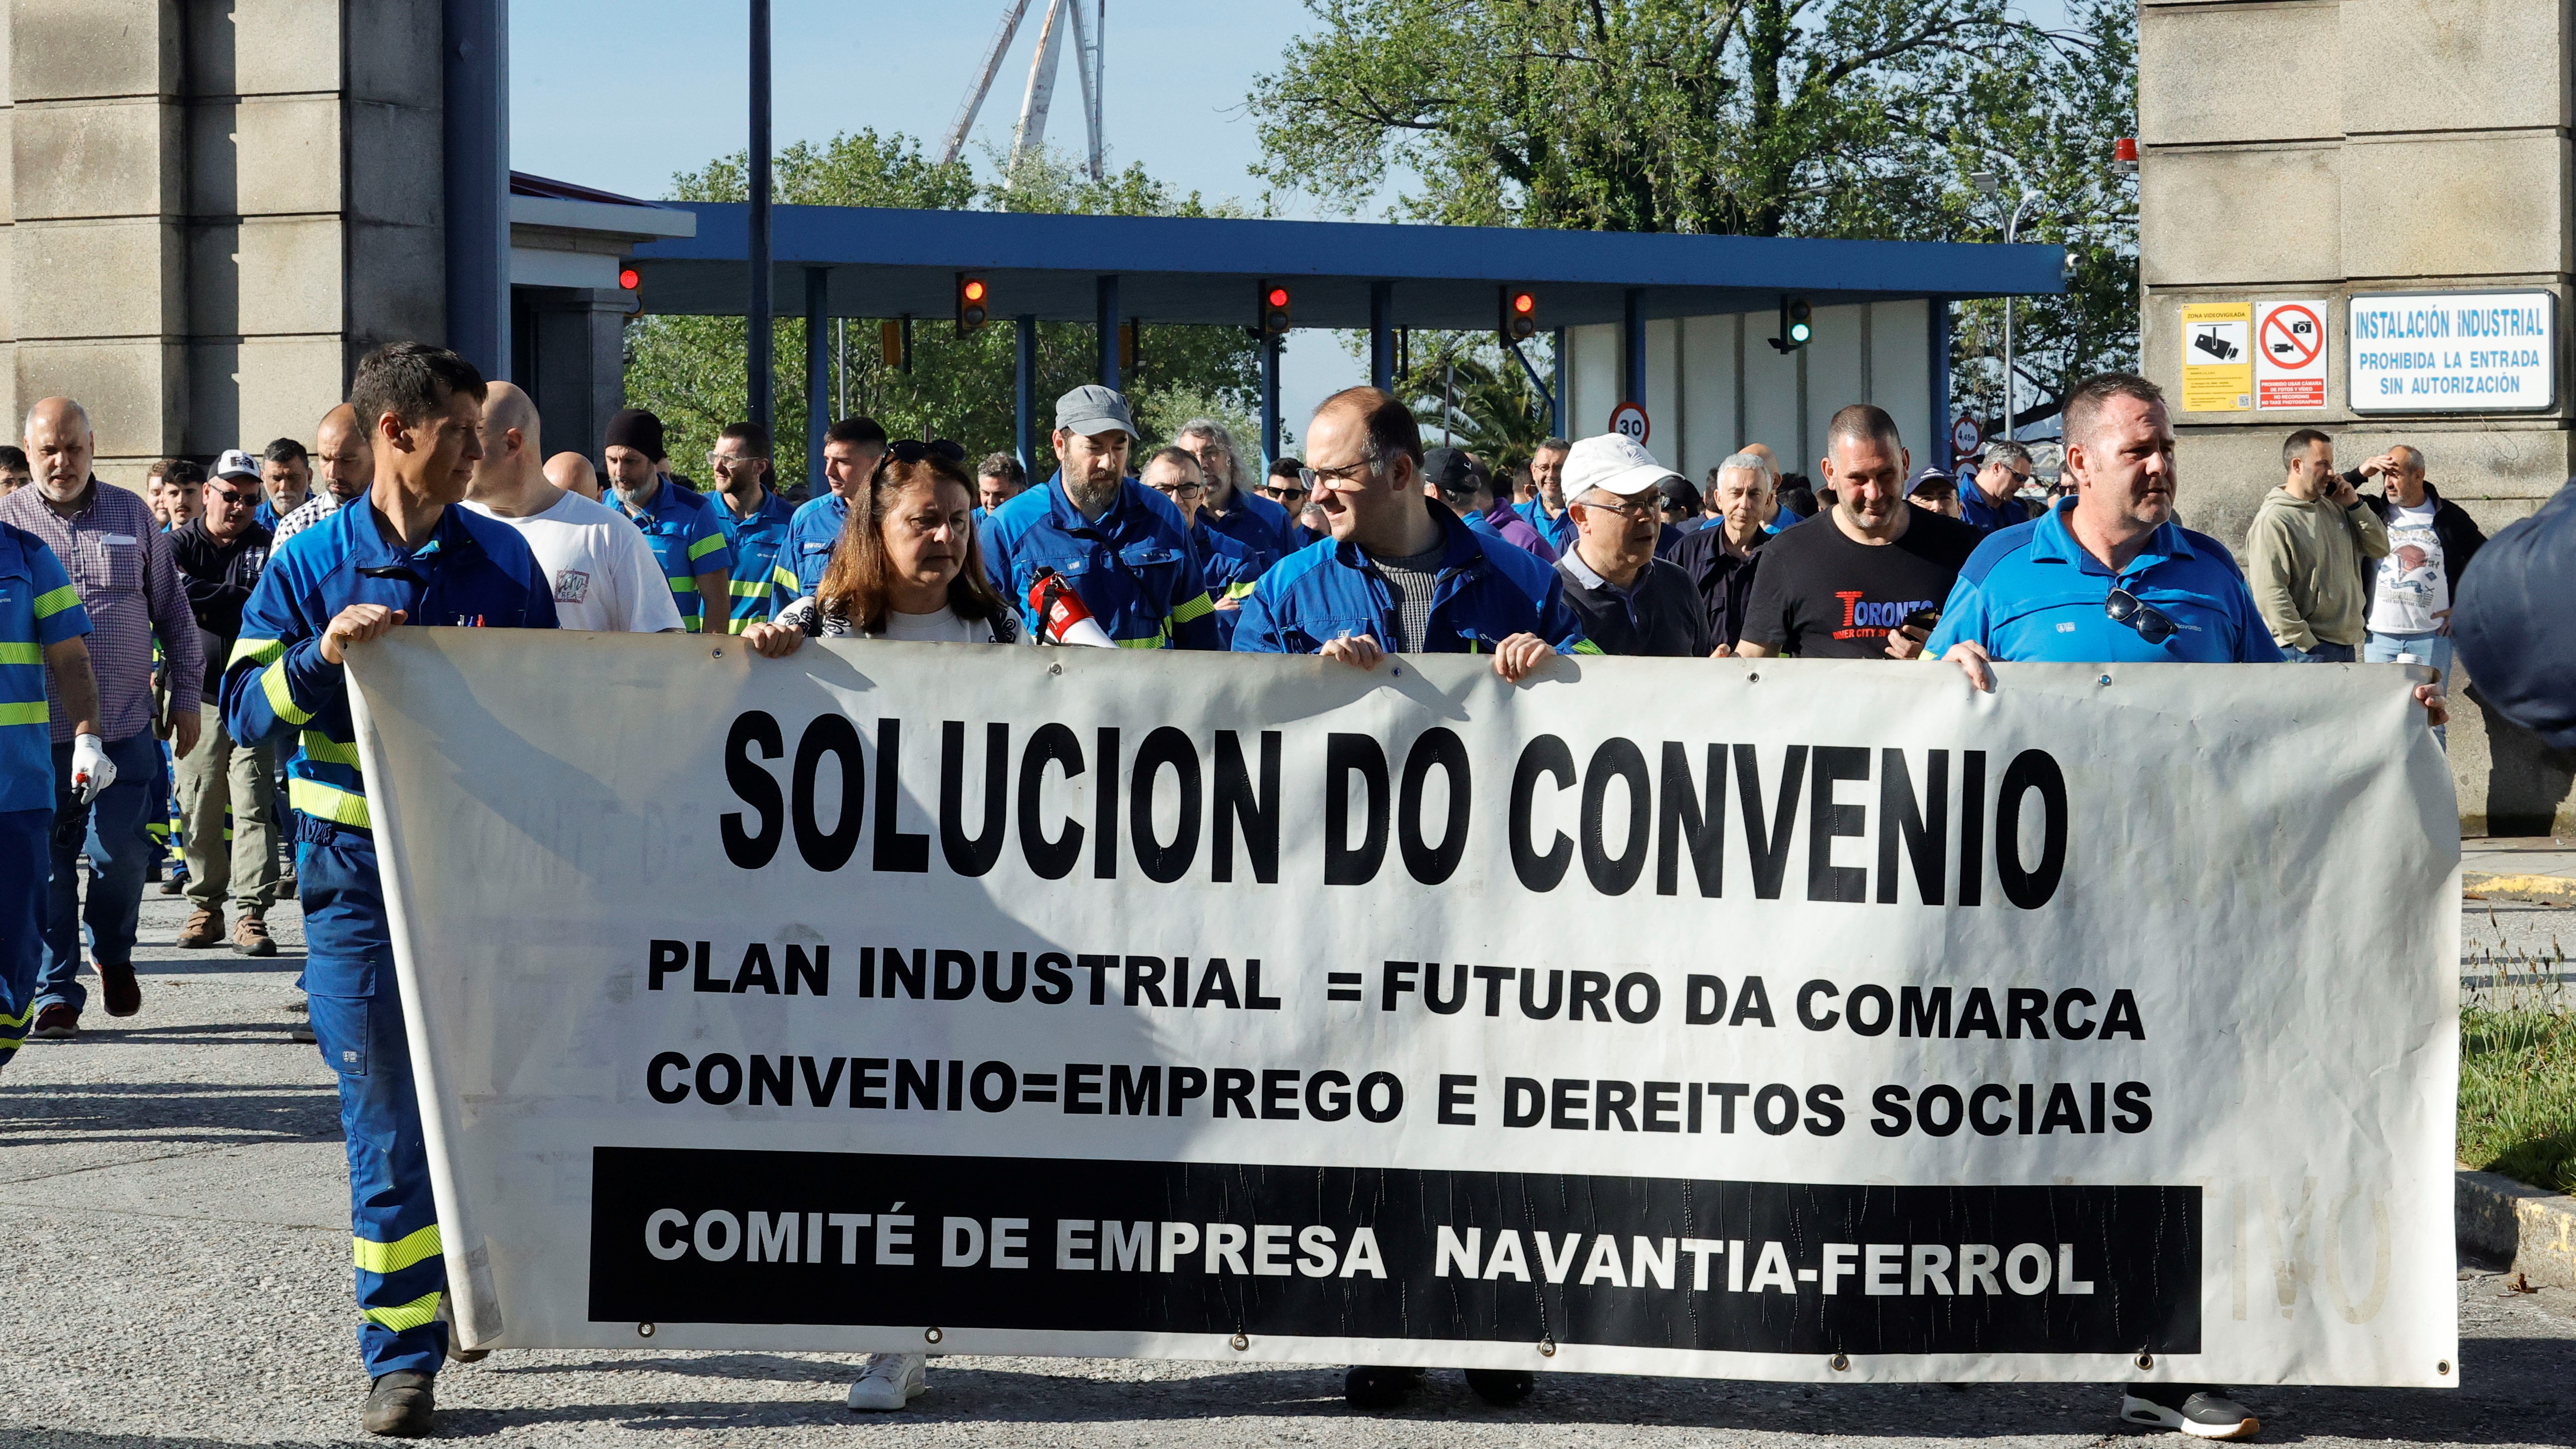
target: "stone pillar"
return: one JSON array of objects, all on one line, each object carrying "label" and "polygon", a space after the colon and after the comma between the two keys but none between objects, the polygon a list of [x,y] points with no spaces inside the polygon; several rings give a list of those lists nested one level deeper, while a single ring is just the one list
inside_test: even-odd
[{"label": "stone pillar", "polygon": [[547,455],[570,450],[590,457],[598,466],[606,422],[624,404],[622,330],[635,304],[631,293],[616,289],[519,285],[513,288],[515,369],[518,383],[529,392],[542,417],[542,445]]},{"label": "stone pillar", "polygon": [[[2325,299],[2330,347],[2326,407],[2312,411],[2178,412],[2180,509],[2188,522],[2238,547],[2263,494],[2282,480],[2281,443],[2292,429],[2317,426],[2335,437],[2338,462],[2348,467],[2401,440],[2424,451],[2432,484],[2492,532],[2529,512],[2568,480],[2576,401],[2564,340],[2572,326],[2570,16],[2567,7],[2498,0],[2251,0],[2227,5],[2141,0],[2139,58],[2141,325],[2145,371],[2180,402],[2180,308],[2187,303]],[[2355,293],[2538,288],[2557,294],[2561,342],[2557,406],[2543,414],[2361,418],[2346,397],[2347,299]],[[2499,721],[2491,729],[2455,681],[2452,756],[2465,829],[2576,829],[2568,782],[2576,764]]]},{"label": "stone pillar", "polygon": [[11,175],[1,180],[0,270],[10,275],[0,339],[12,365],[0,371],[11,435],[26,404],[47,393],[70,393],[88,405],[98,432],[101,476],[134,486],[151,460],[310,437],[322,413],[341,399],[358,355],[383,339],[444,337],[440,164],[440,11],[436,0],[10,0],[6,30]]},{"label": "stone pillar", "polygon": [[186,201],[184,17],[180,0],[14,0],[9,30],[9,388],[7,433],[14,439],[26,405],[48,394],[70,394],[89,407],[103,475],[140,477],[140,464],[179,445],[186,411]]}]

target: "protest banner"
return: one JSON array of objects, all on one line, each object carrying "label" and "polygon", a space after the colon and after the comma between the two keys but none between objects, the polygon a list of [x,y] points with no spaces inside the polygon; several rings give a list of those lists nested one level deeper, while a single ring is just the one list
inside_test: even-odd
[{"label": "protest banner", "polygon": [[1400,657],[1367,674],[1330,661],[814,641],[782,662],[728,640],[403,629],[353,652],[352,677],[457,1317],[476,1345],[977,1352],[1514,1367],[1827,1381],[2058,1379],[2445,1385],[2457,1380],[2451,1219],[2458,849],[2448,771],[2394,667],[2006,666],[1992,695],[1936,664],[1565,659],[1516,688],[1476,657]]}]

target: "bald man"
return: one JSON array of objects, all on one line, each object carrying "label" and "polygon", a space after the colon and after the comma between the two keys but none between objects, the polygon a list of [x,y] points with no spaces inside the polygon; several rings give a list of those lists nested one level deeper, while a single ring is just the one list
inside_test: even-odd
[{"label": "bald man", "polygon": [[[24,444],[33,471],[30,485],[0,500],[0,519],[39,537],[63,564],[93,627],[88,646],[100,696],[95,733],[78,729],[58,690],[48,705],[57,811],[41,930],[45,953],[34,996],[33,1037],[58,1039],[75,1037],[88,994],[77,978],[82,961],[82,926],[108,1014],[124,1018],[140,1010],[139,988],[131,962],[149,843],[143,823],[161,801],[161,754],[153,729],[152,649],[156,634],[166,655],[173,751],[183,758],[197,746],[202,726],[199,706],[205,671],[200,636],[168,535],[161,532],[141,494],[100,483],[91,473],[95,444],[89,416],[75,400],[54,396],[37,403],[26,419]],[[85,908],[74,863],[85,852],[91,864]],[[94,797],[75,790],[75,778],[110,780]]]},{"label": "bald man", "polygon": [[312,462],[322,485],[305,502],[281,520],[273,535],[272,552],[283,548],[290,537],[333,513],[345,502],[366,493],[373,480],[373,454],[353,409],[345,402],[327,412],[317,427]]},{"label": "bald man", "polygon": [[473,466],[464,506],[518,531],[551,581],[559,624],[563,629],[617,632],[679,632],[685,626],[657,559],[642,533],[612,509],[554,486],[541,466],[541,421],[529,395],[509,382],[489,382],[482,408],[483,456]]},{"label": "bald man", "polygon": [[586,456],[567,449],[547,459],[544,465],[545,477],[557,488],[595,502],[601,502],[603,490],[596,468]]}]

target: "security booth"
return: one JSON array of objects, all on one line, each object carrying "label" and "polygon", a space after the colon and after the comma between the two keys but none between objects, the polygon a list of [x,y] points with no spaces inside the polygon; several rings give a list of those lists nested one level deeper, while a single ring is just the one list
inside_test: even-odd
[{"label": "security booth", "polygon": [[[1622,425],[1674,470],[1695,478],[1747,443],[1769,443],[1793,471],[1820,452],[1827,419],[1846,403],[1875,402],[1896,417],[1919,464],[1949,465],[1947,301],[2062,292],[2063,250],[2057,246],[1815,240],[1210,218],[1126,217],[778,205],[766,241],[773,314],[808,319],[809,468],[817,477],[829,400],[823,322],[842,317],[947,319],[962,306],[967,282],[982,282],[985,314],[1020,327],[1019,452],[1030,463],[1043,425],[1032,379],[1037,321],[1090,321],[1099,328],[1101,381],[1118,386],[1120,324],[1247,326],[1266,336],[1263,453],[1278,452],[1277,345],[1292,328],[1366,332],[1372,381],[1393,381],[1400,334],[1415,329],[1500,332],[1551,409],[1557,434],[1582,437]],[[754,239],[749,204],[673,204],[696,214],[696,234],[639,244],[630,254],[643,310],[662,314],[747,315]]]}]

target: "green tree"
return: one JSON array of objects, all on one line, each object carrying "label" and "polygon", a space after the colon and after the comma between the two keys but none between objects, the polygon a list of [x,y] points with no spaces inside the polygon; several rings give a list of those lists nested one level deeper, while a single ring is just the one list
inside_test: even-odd
[{"label": "green tree", "polygon": [[[1218,214],[1196,192],[1180,195],[1136,166],[1093,182],[1056,154],[1028,158],[990,184],[979,182],[966,162],[939,165],[910,137],[863,132],[785,147],[775,158],[778,203],[1184,216]],[[878,318],[847,322],[837,383],[853,411],[873,416],[897,437],[950,437],[974,455],[1015,447],[1016,337],[1007,315],[963,339],[945,315],[914,320],[910,370],[886,359]],[[648,314],[631,323],[626,334],[626,390],[630,402],[662,416],[675,468],[702,478],[705,456],[721,429],[747,413],[745,318]],[[1129,391],[1142,418],[1164,416],[1167,391],[1241,414],[1258,408],[1258,353],[1239,329],[1146,324],[1129,363]],[[773,322],[777,465],[782,486],[805,481],[805,323],[785,316]],[[1097,377],[1096,329],[1089,324],[1044,322],[1038,324],[1039,471],[1055,467],[1043,411],[1060,393]],[[673,178],[672,200],[741,201],[747,194],[747,159],[739,152]]]},{"label": "green tree", "polygon": [[1428,444],[1440,436],[1484,459],[1499,480],[1526,463],[1549,434],[1550,419],[1545,400],[1532,386],[1522,367],[1491,335],[1479,333],[1414,334],[1411,367],[1397,378],[1396,391],[1413,411]]},{"label": "green tree", "polygon": [[[2107,175],[2111,138],[2134,130],[2134,9],[2112,0],[2071,0],[2067,25],[2043,28],[2002,0],[1308,0],[1317,30],[1293,43],[1248,99],[1266,150],[1258,171],[1276,186],[1305,190],[1332,208],[1356,211],[1393,185],[1396,217],[1431,222],[1611,230],[1929,240],[1994,238],[2002,222],[1967,179],[1994,168],[2049,196],[2052,208],[2023,235],[2077,246],[2076,295],[2032,309],[2031,407],[2050,412],[2066,378],[2135,358],[2135,193]],[[1984,310],[1969,308],[1958,331],[1963,395],[1973,395],[1980,366],[1991,372]]]}]

